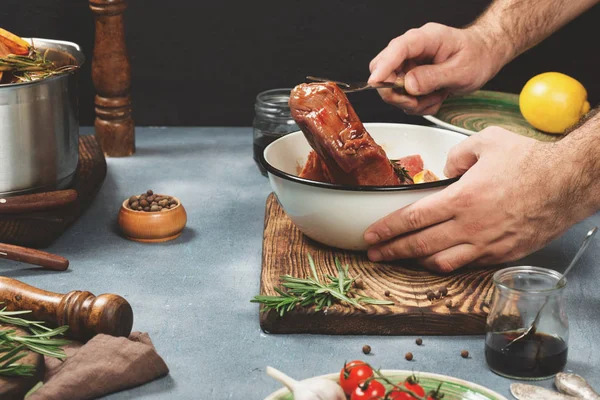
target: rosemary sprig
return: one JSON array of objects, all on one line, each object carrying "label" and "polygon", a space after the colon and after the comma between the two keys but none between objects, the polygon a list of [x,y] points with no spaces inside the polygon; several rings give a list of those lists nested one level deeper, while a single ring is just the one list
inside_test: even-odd
[{"label": "rosemary sprig", "polygon": [[48,49],[41,56],[36,49],[32,47],[29,54],[25,56],[10,54],[4,57],[0,57],[0,72],[5,72],[10,71],[17,82],[28,82],[46,78],[51,76],[70,72],[78,69],[78,65],[70,65],[58,66],[47,59]]},{"label": "rosemary sprig", "polygon": [[412,183],[413,181],[408,172],[409,171],[397,162],[400,160],[390,160],[391,163],[395,173],[402,182],[408,182]]},{"label": "rosemary sprig", "polygon": [[[312,277],[300,278],[287,275],[282,276],[282,288],[273,288],[279,294],[275,296],[255,296],[250,302],[263,304],[263,311],[274,309],[281,316],[299,306],[303,307],[314,306],[317,312],[336,303],[346,303],[362,310],[366,310],[362,304],[393,305],[392,301],[380,300],[358,295],[352,286],[356,279],[349,275],[348,266],[343,266],[336,257],[335,264],[338,272],[337,276],[325,275],[330,283],[324,283],[320,281],[313,258],[308,253],[308,259]],[[358,296],[353,298],[350,296]]]},{"label": "rosemary sprig", "polygon": [[23,327],[29,330],[32,334],[23,336],[17,335],[15,329],[0,331],[0,376],[32,376],[35,371],[35,367],[31,365],[17,363],[19,360],[27,355],[26,350],[30,350],[43,355],[64,360],[66,355],[62,347],[70,343],[70,341],[55,337],[60,337],[68,330],[68,326],[64,326],[53,329],[45,326],[43,321],[31,321],[14,316],[31,313],[31,311],[7,311],[5,307],[0,310],[0,323]]}]

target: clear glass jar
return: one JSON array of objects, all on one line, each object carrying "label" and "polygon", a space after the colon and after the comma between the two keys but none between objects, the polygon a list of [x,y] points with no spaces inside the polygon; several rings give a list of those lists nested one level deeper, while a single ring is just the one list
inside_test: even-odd
[{"label": "clear glass jar", "polygon": [[[562,371],[567,361],[569,329],[563,294],[565,284],[555,287],[562,277],[560,273],[544,268],[524,266],[503,269],[493,275],[494,290],[486,327],[485,355],[487,363],[491,370],[500,375],[513,379],[534,380],[547,379]],[[511,341],[526,331],[542,308],[537,329],[509,346]]]},{"label": "clear glass jar", "polygon": [[273,89],[258,94],[256,98],[255,107],[255,117],[253,123],[253,145],[254,159],[261,173],[265,176],[267,176],[266,170],[260,165],[260,156],[266,147],[272,142],[280,137],[292,132],[300,130],[291,116],[290,109],[288,103],[290,97],[291,89],[285,88],[283,89]]}]

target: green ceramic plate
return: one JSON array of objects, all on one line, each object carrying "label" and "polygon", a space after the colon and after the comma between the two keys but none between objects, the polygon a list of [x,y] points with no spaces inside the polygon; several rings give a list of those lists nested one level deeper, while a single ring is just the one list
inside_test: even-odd
[{"label": "green ceramic plate", "polygon": [[[506,398],[482,386],[459,379],[437,374],[422,372],[414,372],[419,379],[419,383],[427,392],[436,389],[440,383],[443,383],[442,388],[444,395],[444,400],[507,400]],[[381,372],[389,379],[394,382],[401,382],[413,374],[413,371],[399,370],[382,370]],[[293,400],[293,397],[287,389],[282,389],[267,397],[265,400]],[[325,378],[337,381],[339,373],[325,375],[318,378]]]},{"label": "green ceramic plate", "polygon": [[561,135],[553,135],[544,133],[531,126],[522,116],[519,106],[519,96],[515,94],[491,91],[477,91],[468,95],[449,97],[442,105],[438,113],[433,116],[425,116],[426,119],[441,127],[459,132],[467,135],[471,135],[480,131],[489,126],[499,126],[514,132],[543,141],[557,141]]}]

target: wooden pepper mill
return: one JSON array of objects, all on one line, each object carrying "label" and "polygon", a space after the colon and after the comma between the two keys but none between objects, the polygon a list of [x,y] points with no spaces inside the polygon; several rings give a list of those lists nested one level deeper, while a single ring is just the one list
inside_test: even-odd
[{"label": "wooden pepper mill", "polygon": [[28,319],[45,321],[49,327],[69,326],[66,336],[79,341],[87,341],[97,334],[101,333],[116,336],[129,336],[133,323],[133,312],[129,303],[123,297],[113,294],[104,294],[96,296],[86,291],[72,291],[63,295],[42,290],[11,278],[0,277],[0,302],[3,302],[2,307],[6,306],[9,311],[32,310],[31,314],[23,316]]},{"label": "wooden pepper mill", "polygon": [[95,132],[99,143],[105,155],[115,157],[129,156],[135,153],[135,134],[130,94],[131,72],[127,49],[125,41],[124,20],[124,12],[127,7],[127,0],[89,0],[90,7],[94,15],[95,21],[95,38],[92,62],[92,80],[97,93],[95,99]]}]

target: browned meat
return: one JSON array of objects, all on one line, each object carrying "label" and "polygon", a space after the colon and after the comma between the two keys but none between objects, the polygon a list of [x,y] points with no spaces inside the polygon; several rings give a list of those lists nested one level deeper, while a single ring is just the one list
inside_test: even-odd
[{"label": "browned meat", "polygon": [[377,144],[365,129],[344,93],[333,82],[319,83],[301,84],[293,89],[289,103],[293,117],[303,132],[310,145],[321,158],[329,170],[333,183],[353,185],[366,185],[387,186],[403,184],[395,172],[383,149]]},{"label": "browned meat", "polygon": [[317,155],[315,151],[311,151],[305,164],[299,176],[306,179],[322,182],[329,183],[333,183],[329,171],[327,167],[320,157]]}]

